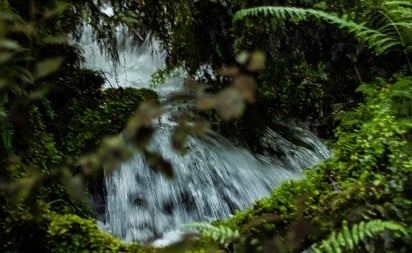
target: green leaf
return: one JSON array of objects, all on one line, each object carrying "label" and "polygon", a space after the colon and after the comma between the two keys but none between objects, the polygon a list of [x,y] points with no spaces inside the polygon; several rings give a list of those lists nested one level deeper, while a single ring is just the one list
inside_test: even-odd
[{"label": "green leaf", "polygon": [[[353,250],[354,248],[354,242],[351,235],[350,231],[347,225],[344,225],[342,230],[344,238],[345,244],[341,245],[343,246],[348,245],[349,249]],[[356,232],[357,231],[353,231],[354,238],[356,235],[357,237]],[[355,240],[355,244],[357,244],[358,240],[359,239]],[[356,226],[353,228],[356,229]]]}]

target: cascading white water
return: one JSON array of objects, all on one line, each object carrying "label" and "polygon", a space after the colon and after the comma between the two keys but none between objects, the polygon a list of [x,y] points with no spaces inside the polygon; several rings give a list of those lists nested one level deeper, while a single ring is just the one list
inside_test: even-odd
[{"label": "cascading white water", "polygon": [[196,221],[210,221],[214,219],[227,217],[235,210],[243,209],[251,205],[253,201],[268,195],[273,187],[283,180],[301,177],[299,173],[290,171],[279,165],[266,163],[258,160],[247,150],[234,146],[222,137],[216,134],[211,134],[203,138],[189,138],[187,142],[188,152],[184,155],[177,154],[171,147],[170,139],[171,127],[163,125],[158,127],[150,149],[159,151],[164,157],[172,163],[176,176],[175,180],[169,180],[150,169],[142,156],[138,154],[128,162],[122,165],[107,181],[107,219],[112,233],[128,241],[132,240],[145,241],[159,237],[165,232],[174,228],[180,224]]},{"label": "cascading white water", "polygon": [[[234,210],[240,210],[251,206],[255,200],[269,195],[272,189],[284,180],[301,178],[303,168],[315,165],[329,156],[328,150],[317,137],[306,130],[292,126],[294,135],[292,139],[284,136],[270,128],[266,129],[262,144],[283,154],[281,159],[262,155],[257,158],[245,148],[235,146],[225,138],[213,132],[201,138],[189,137],[187,141],[187,154],[179,155],[172,149],[170,139],[173,122],[165,116],[157,127],[149,149],[158,152],[172,163],[176,176],[174,180],[169,180],[151,169],[142,155],[137,154],[129,161],[121,165],[111,176],[106,178],[106,189],[107,187],[105,229],[126,241],[148,242],[159,237],[166,232],[177,228],[180,224],[198,221],[209,221],[230,216]],[[91,33],[86,29],[82,42],[86,55],[86,67],[102,70],[113,87],[114,82],[120,86],[130,86],[138,88],[147,87],[152,73],[157,69],[164,66],[164,55],[157,43],[149,38],[137,49],[127,42],[119,51],[121,60],[117,74],[113,73],[111,65],[101,54],[96,44],[90,39]],[[163,97],[173,91],[182,89],[182,78],[172,78],[167,80],[167,85],[161,86],[158,90]]]},{"label": "cascading white water", "polygon": [[[270,163],[257,158],[244,148],[236,147],[223,137],[213,133],[203,138],[189,138],[187,142],[188,152],[184,155],[179,155],[171,148],[170,137],[171,127],[167,125],[160,125],[149,148],[158,151],[171,162],[176,173],[176,178],[171,181],[150,169],[142,156],[138,154],[128,162],[122,165],[111,177],[107,178],[107,224],[113,234],[127,241],[135,240],[145,242],[159,237],[165,232],[175,228],[180,224],[197,221],[209,221],[219,218],[228,217],[235,210],[240,210],[250,206],[256,200],[269,195],[272,189],[282,181],[302,177],[299,167],[293,167],[271,161]],[[288,156],[287,158],[299,160],[296,164],[314,165],[325,158],[319,150],[324,150],[324,145],[317,146],[318,150],[311,150],[303,147],[299,147],[289,142],[281,144],[295,146],[294,153],[300,153],[299,157]]]}]

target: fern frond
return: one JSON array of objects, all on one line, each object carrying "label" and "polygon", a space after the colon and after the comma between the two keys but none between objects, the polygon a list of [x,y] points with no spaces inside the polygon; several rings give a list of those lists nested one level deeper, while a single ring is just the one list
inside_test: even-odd
[{"label": "fern frond", "polygon": [[404,20],[412,17],[412,13],[410,12],[412,7],[412,6],[410,7],[400,7],[392,9],[386,10],[390,13],[397,15],[401,15],[400,18]]},{"label": "fern frond", "polygon": [[263,14],[265,16],[273,16],[279,18],[286,19],[287,17],[299,20],[302,19],[302,20],[307,18],[306,11],[308,10],[306,9],[294,7],[285,7],[263,6],[259,6],[261,7],[256,7],[245,9],[240,10],[235,13],[233,17],[233,22],[237,22],[235,21],[241,20],[248,16],[258,16]]},{"label": "fern frond", "polygon": [[406,35],[411,33],[412,25],[412,2],[408,1],[384,1],[382,5],[384,9],[379,12],[387,19],[387,26],[392,27],[393,30],[396,31],[396,35],[399,36],[400,41],[404,48],[411,45],[412,41],[405,41],[405,38],[409,36]]},{"label": "fern frond", "polygon": [[393,6],[395,7],[404,6],[408,7],[406,6],[412,7],[412,2],[408,1],[384,1],[383,4],[385,6]]},{"label": "fern frond", "polygon": [[[359,238],[357,236],[357,228],[354,228],[353,233],[351,234],[351,233],[348,227],[347,226],[343,226],[342,233],[339,233],[343,235],[343,240],[341,240],[341,246],[344,247],[347,245],[350,250],[353,250],[358,243],[359,242]],[[354,235],[352,241],[352,234],[353,234]]]},{"label": "fern frond", "polygon": [[221,244],[226,245],[230,242],[238,238],[239,238],[240,234],[238,230],[233,230],[227,227],[221,226],[217,227],[212,225],[208,223],[189,223],[191,224],[186,224],[181,227],[195,229],[204,236],[208,237]]},{"label": "fern frond", "polygon": [[382,54],[394,47],[400,45],[400,42],[395,38],[379,31],[368,27],[363,23],[359,23],[349,20],[345,17],[338,17],[337,15],[318,10],[292,7],[268,6],[263,6],[246,9],[243,9],[235,13],[233,18],[233,22],[243,19],[248,16],[256,16],[261,15],[268,16],[272,16],[280,20],[284,20],[289,17],[295,21],[299,21],[304,20],[311,16],[335,25],[341,29],[345,30],[353,34],[366,44],[370,49],[374,50],[376,54]]},{"label": "fern frond", "polygon": [[335,231],[326,239],[322,241],[319,245],[315,245],[312,247],[312,251],[318,253],[322,252],[333,253],[348,252],[348,250],[353,251],[362,242],[367,238],[375,237],[381,233],[386,230],[397,231],[403,234],[407,234],[406,229],[401,225],[392,221],[372,220],[373,221],[365,222],[363,221],[358,224],[356,224],[350,229],[345,223],[343,226],[341,232],[337,233]]}]

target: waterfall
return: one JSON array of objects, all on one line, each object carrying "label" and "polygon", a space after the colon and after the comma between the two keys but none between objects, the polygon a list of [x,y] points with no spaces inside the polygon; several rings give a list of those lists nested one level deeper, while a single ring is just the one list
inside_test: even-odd
[{"label": "waterfall", "polygon": [[[170,137],[173,129],[173,112],[163,116],[162,123],[157,125],[149,149],[158,152],[172,164],[176,177],[172,180],[167,179],[150,168],[142,155],[137,153],[128,161],[124,163],[112,174],[106,178],[106,215],[103,228],[126,241],[137,241],[146,243],[160,237],[165,233],[178,228],[180,224],[201,221],[208,221],[228,217],[236,210],[241,210],[251,206],[257,200],[269,195],[274,187],[284,180],[303,178],[302,169],[315,165],[329,156],[329,151],[315,135],[302,128],[285,125],[293,134],[286,136],[270,128],[265,129],[264,137],[261,141],[266,150],[276,150],[282,157],[272,157],[267,154],[255,155],[243,147],[236,146],[219,134],[212,132],[201,138],[189,137],[187,141],[187,152],[181,156],[173,150]],[[131,40],[123,39],[123,46],[119,48],[120,63],[115,74],[112,65],[101,53],[96,43],[91,40],[91,31],[85,30],[81,43],[86,55],[86,67],[103,71],[108,79],[108,86],[129,86],[138,88],[147,87],[151,75],[156,69],[164,67],[164,53],[157,42],[149,37],[137,48]],[[157,90],[163,99],[172,92],[183,89],[183,80],[179,75],[167,80],[166,85],[159,87]],[[123,33],[119,29],[119,37]]]}]

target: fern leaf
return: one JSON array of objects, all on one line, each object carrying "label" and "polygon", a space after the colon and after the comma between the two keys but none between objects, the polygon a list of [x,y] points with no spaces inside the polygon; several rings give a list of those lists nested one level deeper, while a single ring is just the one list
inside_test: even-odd
[{"label": "fern leaf", "polygon": [[[305,20],[310,16],[315,17],[335,25],[341,29],[347,30],[348,32],[353,34],[365,43],[370,49],[374,50],[376,54],[383,54],[393,47],[401,44],[396,38],[380,31],[367,27],[365,23],[356,23],[348,19],[345,16],[341,17],[323,11],[312,9],[306,9],[294,7],[266,6],[256,7],[247,9],[243,9],[235,13],[233,18],[233,22],[241,20],[248,16],[256,16],[261,15],[266,16],[270,15],[280,20],[286,20],[288,17],[295,21]],[[400,26],[409,27],[410,23],[408,22],[398,22]],[[396,23],[392,23],[394,26]]]},{"label": "fern leaf", "polygon": [[365,222],[363,221],[359,223],[358,228],[360,242],[361,240],[362,242],[365,236]]},{"label": "fern leaf", "polygon": [[245,9],[240,10],[234,14],[232,21],[235,22],[243,19],[248,16],[257,16],[261,14],[265,16],[269,16],[269,15],[280,18],[285,19],[286,19],[286,17],[306,19],[307,18],[306,11],[306,10],[302,8],[290,7],[285,7],[265,6],[259,6],[261,7],[256,7]]},{"label": "fern leaf", "polygon": [[390,48],[393,48],[401,44],[397,42],[388,42],[390,43],[385,43],[385,45],[381,46],[381,53],[383,53],[389,51]]},{"label": "fern leaf", "polygon": [[[354,241],[349,230],[348,226],[346,225],[344,225],[342,231],[342,232],[344,239],[344,244],[340,244],[343,246],[348,245],[349,249],[352,250],[354,249],[354,244],[358,244],[356,243],[360,240],[355,240],[355,243]],[[353,228],[356,229],[356,226]]]},{"label": "fern leaf", "polygon": [[240,234],[238,230],[233,230],[228,227],[222,227],[224,226],[218,227],[214,226],[208,223],[189,223],[191,224],[187,224],[183,225],[183,227],[193,229],[195,229],[204,236],[209,237],[215,241],[220,243],[221,244],[225,245],[230,242],[238,238],[239,238]]},{"label": "fern leaf", "polygon": [[359,235],[359,225],[357,224],[356,223],[352,229],[352,236],[354,244],[354,245],[358,245],[361,240],[361,239]]},{"label": "fern leaf", "polygon": [[402,19],[406,20],[410,20],[412,17],[411,9],[403,8],[400,8],[396,9],[390,10],[387,12],[393,16],[397,16],[402,17]]},{"label": "fern leaf", "polygon": [[341,232],[337,233],[334,230],[329,237],[321,242],[318,247],[317,245],[312,246],[312,250],[315,252],[333,252],[337,253],[342,252],[347,252],[347,248],[352,251],[362,242],[368,237],[374,237],[380,234],[386,230],[397,231],[403,234],[407,234],[407,230],[401,225],[390,221],[373,220],[365,223],[364,221],[354,225],[351,230],[344,224]]},{"label": "fern leaf", "polygon": [[339,233],[337,237],[337,240],[341,246],[342,246],[346,245],[346,241],[345,240],[344,235],[343,233]]},{"label": "fern leaf", "polygon": [[333,250],[329,242],[330,241],[324,241],[326,242],[322,243],[322,247],[323,247],[326,253],[333,253]]},{"label": "fern leaf", "polygon": [[412,7],[412,2],[408,1],[385,1],[384,0],[383,5],[388,6],[396,6],[394,7],[403,6],[407,6]]},{"label": "fern leaf", "polygon": [[388,24],[387,25],[382,28],[384,28],[388,26],[388,27],[392,27],[396,26],[401,28],[401,27],[405,28],[410,29],[412,28],[412,23],[408,22],[396,22]]},{"label": "fern leaf", "polygon": [[315,253],[322,253],[322,251],[321,250],[317,248],[314,248],[311,250]]},{"label": "fern leaf", "polygon": [[338,242],[336,234],[333,232],[332,231],[331,241],[332,242],[330,242],[333,249],[333,252],[337,253],[341,253],[342,252],[339,242]]}]

